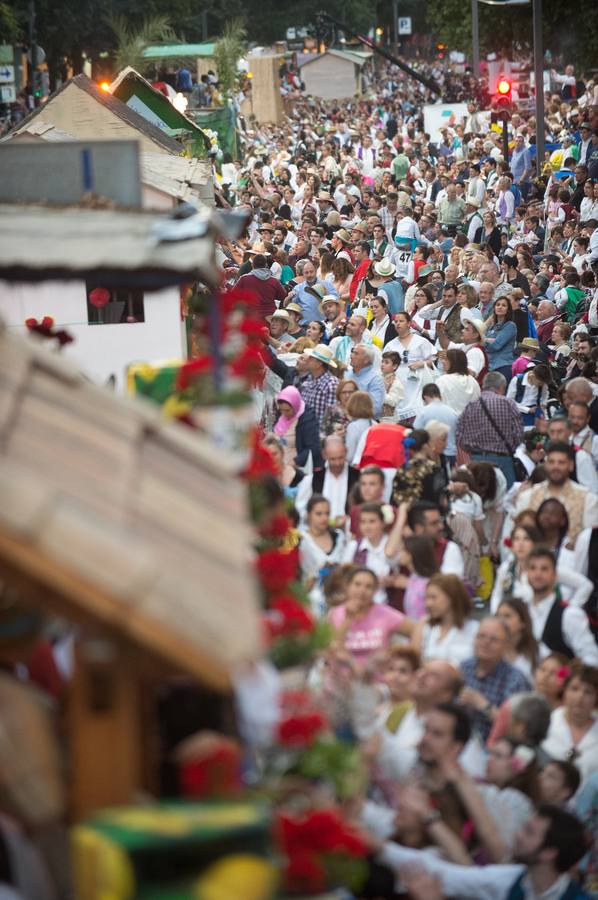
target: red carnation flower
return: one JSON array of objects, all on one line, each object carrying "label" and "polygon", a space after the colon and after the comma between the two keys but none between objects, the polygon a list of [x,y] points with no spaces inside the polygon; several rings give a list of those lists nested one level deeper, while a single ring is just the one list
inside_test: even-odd
[{"label": "red carnation flower", "polygon": [[282,617],[282,626],[279,633],[283,634],[287,634],[291,632],[298,633],[309,633],[314,630],[314,621],[311,613],[296,600],[294,596],[290,595],[284,595],[275,598],[270,605],[270,609]]},{"label": "red carnation flower", "polygon": [[263,353],[261,348],[251,345],[247,345],[241,352],[238,357],[231,362],[230,367],[232,374],[238,377],[246,379],[253,386],[260,386],[263,381],[265,373]]},{"label": "red carnation flower", "polygon": [[293,854],[289,859],[285,869],[285,881],[288,889],[295,892],[305,892],[309,894],[319,893],[325,889],[326,883],[326,874],[324,866],[313,852],[302,852]]},{"label": "red carnation flower", "polygon": [[288,532],[291,528],[291,521],[286,515],[279,515],[274,517],[260,527],[260,532],[264,537],[277,538],[285,537]]},{"label": "red carnation flower", "polygon": [[278,728],[278,740],[285,747],[303,748],[312,744],[319,733],[328,727],[328,723],[324,716],[315,712],[306,714],[288,717],[280,722]]},{"label": "red carnation flower", "polygon": [[200,357],[193,359],[181,366],[177,374],[176,385],[177,389],[184,390],[188,388],[193,382],[195,378],[212,371],[214,362],[211,356],[205,355]]},{"label": "red carnation flower", "polygon": [[297,573],[297,552],[283,552],[279,550],[266,550],[258,556],[257,565],[258,573],[265,588],[270,592],[282,591],[293,581]]}]

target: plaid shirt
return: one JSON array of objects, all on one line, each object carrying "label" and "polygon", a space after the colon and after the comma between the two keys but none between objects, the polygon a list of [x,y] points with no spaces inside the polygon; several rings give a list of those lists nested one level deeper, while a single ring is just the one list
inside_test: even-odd
[{"label": "plaid shirt", "polygon": [[386,231],[389,233],[393,227],[396,216],[396,210],[393,214],[385,205],[378,210],[378,215]]},{"label": "plaid shirt", "polygon": [[[500,661],[493,671],[481,678],[476,673],[477,660],[474,656],[462,662],[460,667],[465,686],[474,689],[483,695],[496,708],[500,707],[504,701],[514,694],[531,690],[531,685],[521,671],[506,661]],[[484,712],[474,711],[472,718],[472,722],[474,729],[485,741],[490,733],[492,722]]]},{"label": "plaid shirt", "polygon": [[[520,413],[513,401],[491,391],[483,390],[479,399],[471,402],[466,406],[457,423],[456,434],[457,445],[469,451],[476,450],[491,454],[512,455],[523,439],[523,427]],[[501,434],[501,438],[491,423],[481,403],[482,398]]]},{"label": "plaid shirt", "polygon": [[314,380],[313,376],[308,377],[301,388],[301,393],[306,407],[311,408],[314,412],[318,421],[318,425],[321,431],[323,418],[328,408],[336,404],[336,391],[338,384],[338,379],[334,377],[331,373],[326,372]]}]

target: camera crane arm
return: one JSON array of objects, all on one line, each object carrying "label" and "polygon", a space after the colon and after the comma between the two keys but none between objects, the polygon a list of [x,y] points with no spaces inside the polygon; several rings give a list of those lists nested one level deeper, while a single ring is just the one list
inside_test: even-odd
[{"label": "camera crane arm", "polygon": [[378,46],[367,37],[359,34],[351,29],[345,24],[335,19],[326,12],[321,11],[316,18],[320,21],[327,21],[363,44],[376,53],[377,53],[399,68],[411,77],[421,83],[435,94],[440,95],[441,91],[440,87],[435,81],[420,74],[388,51]]}]

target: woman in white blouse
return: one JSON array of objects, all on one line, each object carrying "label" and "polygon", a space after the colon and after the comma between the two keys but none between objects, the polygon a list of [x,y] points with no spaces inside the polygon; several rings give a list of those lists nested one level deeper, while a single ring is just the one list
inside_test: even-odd
[{"label": "woman in white blouse", "polygon": [[393,351],[398,353],[401,361],[397,374],[402,381],[405,393],[403,400],[397,410],[397,419],[402,421],[413,419],[421,405],[421,390],[425,382],[423,373],[426,367],[433,367],[436,351],[433,345],[427,340],[414,333],[411,327],[411,318],[407,312],[401,311],[395,318],[395,326],[398,336],[386,345],[385,351]]},{"label": "woman in white blouse", "polygon": [[426,588],[425,599],[426,617],[415,624],[412,640],[413,646],[423,659],[443,659],[458,667],[460,663],[473,655],[473,644],[479,622],[469,618],[471,610],[471,600],[460,578],[450,574],[438,574],[430,579]]},{"label": "woman in white blouse", "polygon": [[307,505],[306,514],[306,529],[300,532],[299,554],[303,582],[307,587],[314,612],[322,616],[325,611],[325,604],[322,583],[328,570],[339,564],[342,558],[345,546],[345,538],[341,530],[330,528],[330,505],[327,499],[317,494],[311,497]]},{"label": "woman in white blouse", "polygon": [[553,711],[548,734],[541,748],[553,759],[567,760],[574,763],[580,771],[583,783],[590,775],[598,770],[598,669],[574,662],[570,667],[563,697],[563,705]]},{"label": "woman in white blouse", "polygon": [[442,401],[460,415],[468,404],[480,396],[481,391],[478,381],[469,374],[467,357],[464,351],[459,349],[450,349],[446,351],[445,372],[437,381],[437,385],[440,391]]}]

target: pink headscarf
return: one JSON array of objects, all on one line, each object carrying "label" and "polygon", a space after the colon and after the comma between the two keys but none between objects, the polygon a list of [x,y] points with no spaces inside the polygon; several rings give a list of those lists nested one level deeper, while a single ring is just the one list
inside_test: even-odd
[{"label": "pink headscarf", "polygon": [[305,404],[297,388],[293,386],[288,386],[279,393],[276,398],[277,401],[283,401],[287,403],[292,407],[294,415],[290,418],[280,415],[274,427],[274,431],[277,436],[282,437],[286,434],[287,430],[294,424],[303,413],[305,409]]}]

